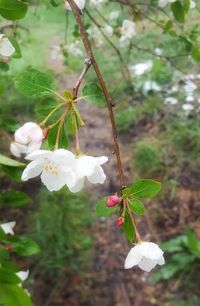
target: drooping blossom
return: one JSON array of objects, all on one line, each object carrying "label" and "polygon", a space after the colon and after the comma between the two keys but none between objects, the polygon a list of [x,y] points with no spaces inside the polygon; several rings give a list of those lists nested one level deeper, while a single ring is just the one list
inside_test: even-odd
[{"label": "drooping blossom", "polygon": [[12,56],[15,52],[15,49],[8,38],[7,37],[6,38],[4,34],[0,34],[0,55],[5,56],[3,57],[8,57]]},{"label": "drooping blossom", "polygon": [[75,185],[71,188],[69,188],[71,192],[76,192],[80,191],[83,187],[84,185],[85,179],[86,177],[88,181],[93,184],[103,184],[106,179],[106,176],[101,166],[102,165],[108,161],[108,159],[106,156],[96,157],[88,156],[84,155],[77,158],[75,166],[75,172],[76,178],[77,180]]},{"label": "drooping blossom", "polygon": [[128,20],[124,20],[121,28],[121,34],[120,41],[121,43],[127,40],[129,40],[135,35],[136,35],[135,23],[132,21]]},{"label": "drooping blossom", "polygon": [[[83,10],[85,6],[85,0],[74,0],[74,1],[80,10]],[[71,8],[68,2],[68,1],[65,0],[64,2],[64,6],[66,10],[71,10]]]},{"label": "drooping blossom", "polygon": [[25,181],[35,177],[40,176],[43,183],[49,191],[56,191],[60,189],[66,185],[70,189],[74,187],[76,182],[76,178],[74,170],[76,161],[75,155],[71,152],[67,150],[63,149],[59,149],[54,151],[42,150],[38,150],[26,156],[26,159],[31,161],[24,170],[22,176],[22,180]]},{"label": "drooping blossom", "polygon": [[6,235],[7,234],[14,235],[13,227],[14,228],[16,224],[16,222],[14,221],[12,221],[7,223],[1,224],[0,225],[0,226]]},{"label": "drooping blossom", "polygon": [[44,135],[42,130],[38,124],[32,122],[28,122],[23,125],[23,126],[16,130],[15,134],[14,135],[14,142],[12,142],[10,146],[10,150],[13,155],[17,157],[19,157],[23,154],[27,154],[39,149],[41,146],[43,138],[44,140]]},{"label": "drooping blossom", "polygon": [[140,242],[133,247],[128,254],[124,264],[125,269],[129,269],[133,267],[138,265],[138,267],[144,271],[149,272],[157,265],[163,265],[165,262],[163,255],[164,252],[163,252],[157,244],[150,242]]}]

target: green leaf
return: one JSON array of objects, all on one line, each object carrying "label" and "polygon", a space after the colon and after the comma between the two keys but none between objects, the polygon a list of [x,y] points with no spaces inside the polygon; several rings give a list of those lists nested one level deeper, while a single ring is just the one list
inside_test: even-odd
[{"label": "green leaf", "polygon": [[101,108],[105,106],[106,105],[105,100],[105,98],[102,90],[100,86],[95,83],[88,83],[83,87],[82,94],[87,101],[92,104],[96,104],[97,106]]},{"label": "green leaf", "polygon": [[124,195],[128,195],[127,196],[132,194],[132,192],[130,188],[126,188],[122,190],[122,194]]},{"label": "green leaf", "polygon": [[20,207],[28,204],[32,201],[30,199],[24,192],[12,190],[10,190],[5,192],[1,194],[0,195],[0,205],[8,205],[12,207]]},{"label": "green leaf", "polygon": [[17,161],[7,157],[1,154],[0,155],[0,165],[3,165],[11,167],[23,167],[26,165]]},{"label": "green leaf", "polygon": [[17,275],[8,269],[1,267],[0,268],[0,283],[3,282],[1,283],[8,284],[19,284],[21,281],[19,277],[17,277]]},{"label": "green leaf", "polygon": [[97,216],[102,217],[107,217],[111,215],[116,211],[117,207],[118,206],[111,207],[107,207],[106,202],[108,198],[109,197],[105,197],[103,198],[97,203],[96,208],[96,212]]},{"label": "green leaf", "polygon": [[23,1],[17,0],[0,0],[0,14],[5,18],[9,20],[16,20],[21,19],[26,15],[28,7],[27,3]]},{"label": "green leaf", "polygon": [[193,59],[195,60],[193,61],[200,62],[200,48],[198,47],[193,47],[192,52],[191,54]]},{"label": "green leaf", "polygon": [[15,132],[19,127],[19,123],[14,119],[12,118],[8,119],[7,117],[7,119],[3,121],[2,126],[6,131],[11,132]]},{"label": "green leaf", "polygon": [[58,106],[58,101],[50,97],[48,97],[42,100],[38,103],[37,104],[35,108],[35,112],[39,115],[44,118],[45,117],[51,112]]},{"label": "green leaf", "polygon": [[61,0],[50,0],[51,5],[54,7],[59,7],[57,6],[61,5]]},{"label": "green leaf", "polygon": [[11,243],[13,247],[13,251],[17,253],[18,255],[23,256],[31,256],[36,254],[41,251],[38,245],[38,244],[31,239],[27,237],[23,236],[19,237],[13,236],[9,238],[9,244]]},{"label": "green leaf", "polygon": [[162,246],[160,246],[163,251],[170,252],[172,253],[175,252],[183,251],[184,246],[187,240],[186,236],[185,235],[181,235],[175,238],[165,242],[160,245]]},{"label": "green leaf", "polygon": [[187,246],[188,248],[191,252],[192,253],[197,257],[200,258],[200,242],[196,235],[192,230],[188,228],[186,231],[187,239]]},{"label": "green leaf", "polygon": [[185,10],[180,1],[177,1],[171,4],[171,9],[173,13],[174,17],[178,22],[183,23],[184,23],[185,19]]},{"label": "green leaf", "polygon": [[161,183],[150,179],[141,179],[136,181],[135,181],[131,187],[131,192],[132,190],[133,195],[139,198],[149,198],[153,197],[160,192],[161,187]]},{"label": "green leaf", "polygon": [[8,177],[17,182],[22,182],[21,179],[22,172],[22,168],[20,167],[21,168],[17,167],[13,167],[7,166],[2,165],[1,168],[2,170]]},{"label": "green leaf", "polygon": [[125,218],[122,228],[127,238],[130,242],[134,242],[135,238],[135,234],[134,227],[132,223],[131,219],[128,213],[129,212],[126,212],[125,217]]},{"label": "green leaf", "polygon": [[22,56],[20,46],[16,40],[15,37],[9,37],[9,39],[15,49],[15,53],[11,56],[14,58],[21,58]]},{"label": "green leaf", "polygon": [[[56,141],[59,125],[59,123],[56,125],[49,131],[48,136],[48,144],[49,150],[51,150],[55,147]],[[63,124],[61,128],[59,141],[58,146],[60,148],[67,148],[68,146],[68,142],[67,135],[65,129],[65,124]]]},{"label": "green leaf", "polygon": [[143,215],[145,211],[145,209],[144,205],[139,199],[135,198],[131,198],[129,201],[129,206],[132,212],[136,214],[137,215]]},{"label": "green leaf", "polygon": [[39,71],[30,67],[28,69],[16,77],[14,81],[16,89],[25,96],[31,98],[37,98],[46,96],[52,94],[54,86],[52,77],[48,74]]},{"label": "green leaf", "polygon": [[0,283],[0,304],[2,304],[6,306],[33,306],[33,305],[30,298],[23,288],[22,288],[17,285],[15,285]]}]

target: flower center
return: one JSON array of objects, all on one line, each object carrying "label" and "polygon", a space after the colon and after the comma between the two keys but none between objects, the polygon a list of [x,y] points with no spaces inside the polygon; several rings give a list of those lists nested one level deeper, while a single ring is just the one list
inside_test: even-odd
[{"label": "flower center", "polygon": [[52,162],[48,162],[50,163],[44,165],[43,167],[43,171],[47,172],[55,176],[58,176],[59,174],[59,170],[57,166],[57,165]]}]

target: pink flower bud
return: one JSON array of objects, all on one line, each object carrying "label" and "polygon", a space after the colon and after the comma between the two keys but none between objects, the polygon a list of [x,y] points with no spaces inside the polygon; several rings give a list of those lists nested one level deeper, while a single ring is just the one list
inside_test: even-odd
[{"label": "pink flower bud", "polygon": [[112,207],[120,203],[121,199],[117,196],[115,195],[111,196],[110,196],[107,201],[106,204],[108,207]]},{"label": "pink flower bud", "polygon": [[124,218],[123,217],[119,217],[116,222],[116,226],[119,227],[121,227],[122,226],[124,222]]}]

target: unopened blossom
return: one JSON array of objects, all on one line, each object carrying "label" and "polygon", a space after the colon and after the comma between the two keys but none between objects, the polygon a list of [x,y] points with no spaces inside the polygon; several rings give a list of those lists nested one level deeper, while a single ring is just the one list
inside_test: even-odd
[{"label": "unopened blossom", "polygon": [[32,122],[28,122],[23,125],[23,126],[16,130],[15,134],[14,135],[14,142],[12,142],[10,146],[10,150],[13,155],[17,157],[20,157],[22,153],[23,154],[27,154],[39,149],[41,146],[43,138],[44,140],[44,135],[42,130],[38,124]]},{"label": "unopened blossom", "polygon": [[75,167],[76,183],[73,187],[69,187],[70,191],[75,193],[79,191],[83,188],[85,180],[86,177],[88,181],[93,184],[103,184],[106,179],[106,176],[101,166],[102,165],[108,161],[108,160],[107,156],[95,157],[83,155],[79,157],[78,157],[76,161]]},{"label": "unopened blossom", "polygon": [[149,272],[157,265],[163,265],[165,262],[163,255],[164,252],[163,252],[157,244],[150,242],[140,242],[133,247],[128,254],[124,264],[125,269],[129,269],[133,267],[138,265],[138,267],[144,271]]},{"label": "unopened blossom", "polygon": [[26,156],[26,159],[31,161],[24,170],[22,176],[22,180],[25,181],[35,177],[40,176],[43,183],[49,191],[56,191],[60,189],[66,185],[70,189],[74,187],[76,182],[76,177],[73,168],[75,168],[76,159],[74,154],[67,150],[63,149],[59,149],[54,151],[42,150],[38,150]]},{"label": "unopened blossom", "polygon": [[15,274],[20,278],[20,280],[23,282],[28,278],[29,274],[29,270],[25,271],[20,271]]},{"label": "unopened blossom", "polygon": [[110,196],[107,200],[106,204],[108,207],[112,207],[115,206],[121,202],[121,197],[120,199],[117,195],[114,195]]},{"label": "unopened blossom", "polygon": [[114,20],[118,18],[120,14],[120,12],[118,11],[112,11],[109,15],[109,19],[112,20]]},{"label": "unopened blossom", "polygon": [[4,34],[0,34],[0,55],[5,56],[3,57],[8,57],[12,56],[15,52],[15,49],[8,38],[7,37],[6,38]]},{"label": "unopened blossom", "polygon": [[121,227],[123,225],[124,221],[124,217],[119,217],[116,221],[116,225],[117,227]]},{"label": "unopened blossom", "polygon": [[107,25],[104,27],[104,32],[109,36],[111,37],[112,36],[114,31],[112,27],[113,26]]},{"label": "unopened blossom", "polygon": [[170,97],[170,96],[166,98],[165,97],[164,104],[167,104],[174,105],[178,103],[178,99],[174,97]]},{"label": "unopened blossom", "polygon": [[135,65],[129,67],[130,71],[134,73],[134,74],[139,76],[144,74],[146,72],[150,71],[153,66],[153,64],[152,60],[148,60],[148,61],[141,63],[139,63]]},{"label": "unopened blossom", "polygon": [[136,35],[135,23],[132,21],[128,20],[124,20],[121,28],[121,35],[120,42],[123,42],[130,39],[135,35]]},{"label": "unopened blossom", "polygon": [[0,224],[0,226],[6,235],[7,234],[14,235],[13,227],[14,228],[16,224],[16,222],[14,221],[6,223],[3,224]]},{"label": "unopened blossom", "polygon": [[[85,0],[74,0],[74,1],[80,10],[83,10],[85,6]],[[65,0],[64,3],[64,5],[65,9],[70,10],[71,10],[71,8],[67,0]]]}]

